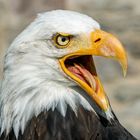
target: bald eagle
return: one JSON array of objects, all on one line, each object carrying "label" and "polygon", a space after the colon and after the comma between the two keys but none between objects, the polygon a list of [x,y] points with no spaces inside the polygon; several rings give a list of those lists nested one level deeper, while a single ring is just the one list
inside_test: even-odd
[{"label": "bald eagle", "polygon": [[94,61],[92,56],[101,56],[118,60],[122,67],[125,75],[127,67],[127,60],[125,50],[119,41],[112,35],[100,29],[100,25],[90,17],[76,12],[61,10],[56,10],[54,11],[46,12],[38,15],[37,19],[28,26],[14,41],[8,49],[5,57],[4,70],[4,77],[1,85],[0,102],[0,140],[136,140],[119,122],[112,110],[108,99],[95,68]]}]

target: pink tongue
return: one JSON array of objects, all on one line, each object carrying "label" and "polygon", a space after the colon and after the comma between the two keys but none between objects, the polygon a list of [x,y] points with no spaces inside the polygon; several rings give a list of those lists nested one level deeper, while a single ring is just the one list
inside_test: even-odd
[{"label": "pink tongue", "polygon": [[82,66],[80,66],[76,64],[74,64],[74,66],[67,67],[69,68],[67,69],[83,81],[87,83],[96,91],[96,86],[97,88],[96,84],[96,81],[93,75],[86,69]]}]

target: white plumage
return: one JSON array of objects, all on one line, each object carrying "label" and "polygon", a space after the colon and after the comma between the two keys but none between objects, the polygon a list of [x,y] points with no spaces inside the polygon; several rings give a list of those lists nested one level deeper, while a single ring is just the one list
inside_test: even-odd
[{"label": "white plumage", "polygon": [[[1,110],[0,119],[1,133],[5,130],[9,132],[12,126],[14,130],[17,137],[20,129],[24,132],[25,125],[28,120],[34,115],[38,115],[41,111],[45,109],[49,110],[51,108],[52,110],[57,107],[61,114],[65,116],[68,104],[74,111],[76,114],[76,108],[78,104],[82,104],[84,108],[89,110],[93,110],[87,101],[75,90],[70,86],[76,86],[75,82],[64,74],[64,72],[60,69],[57,58],[65,55],[75,50],[69,48],[64,50],[62,49],[57,49],[54,45],[52,41],[52,37],[55,33],[59,32],[63,32],[76,35],[85,34],[87,37],[92,30],[100,28],[98,23],[91,18],[85,15],[80,14],[75,12],[67,11],[57,10],[55,11],[47,12],[39,15],[37,19],[32,23],[17,37],[8,50],[6,56],[4,68],[4,78],[2,84],[0,96],[0,106]],[[84,92],[80,87],[78,92]],[[89,45],[85,44],[85,48]]]}]

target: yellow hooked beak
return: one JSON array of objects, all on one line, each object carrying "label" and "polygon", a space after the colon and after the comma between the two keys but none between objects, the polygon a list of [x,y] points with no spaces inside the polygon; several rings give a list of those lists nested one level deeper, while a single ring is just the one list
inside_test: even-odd
[{"label": "yellow hooked beak", "polygon": [[[127,68],[127,59],[125,51],[123,47],[116,37],[108,33],[101,30],[97,30],[90,33],[90,45],[88,48],[83,46],[77,51],[65,56],[59,60],[62,70],[72,79],[83,88],[86,92],[93,100],[103,111],[107,111],[110,107],[109,102],[102,85],[96,71],[93,59],[91,56],[94,55],[99,56],[103,56],[109,58],[113,58],[117,60],[118,60],[122,67],[124,75],[126,74]],[[71,72],[75,70],[77,72]],[[70,66],[71,64],[71,68],[69,68]],[[80,65],[78,64],[81,63]]]}]

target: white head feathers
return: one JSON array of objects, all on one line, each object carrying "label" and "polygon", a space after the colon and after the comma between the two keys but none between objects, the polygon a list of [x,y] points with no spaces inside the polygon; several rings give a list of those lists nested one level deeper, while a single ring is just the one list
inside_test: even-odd
[{"label": "white head feathers", "polygon": [[82,104],[86,109],[91,110],[92,109],[88,102],[76,91],[69,86],[77,85],[65,75],[60,69],[58,63],[57,58],[65,55],[66,51],[56,49],[53,45],[51,41],[53,34],[59,32],[63,32],[73,34],[77,34],[84,33],[88,34],[92,30],[100,28],[98,23],[91,18],[85,15],[78,13],[70,11],[57,10],[55,11],[47,12],[39,15],[37,19],[32,23],[17,37],[8,50],[6,55],[4,69],[4,78],[2,84],[0,96],[0,119],[1,133],[6,130],[7,134],[10,130],[12,126],[14,130],[17,137],[20,129],[23,133],[26,123],[34,115],[38,115],[41,111],[46,110],[57,108],[64,117],[67,109],[67,104],[76,112],[77,105]]}]

